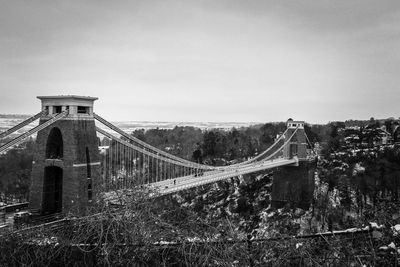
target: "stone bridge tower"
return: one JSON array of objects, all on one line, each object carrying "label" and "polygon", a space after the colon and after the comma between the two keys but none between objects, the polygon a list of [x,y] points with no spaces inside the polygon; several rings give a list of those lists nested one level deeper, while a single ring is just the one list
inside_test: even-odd
[{"label": "stone bridge tower", "polygon": [[285,143],[293,135],[289,142],[283,149],[283,156],[289,158],[298,157],[299,161],[298,166],[286,166],[277,168],[274,172],[271,196],[272,206],[278,208],[288,205],[292,207],[300,207],[307,210],[313,198],[314,186],[314,179],[316,164],[315,158],[307,158],[307,141],[304,127],[305,123],[304,121],[294,121],[290,118],[287,122],[287,132],[285,135]]},{"label": "stone bridge tower", "polygon": [[69,95],[71,96],[38,96],[42,103],[42,109],[47,112],[40,118],[40,125],[59,113],[68,112],[67,116],[38,132],[36,142],[36,149],[33,160],[31,179],[29,210],[43,214],[62,213],[84,214],[94,199],[96,186],[100,175],[100,166],[98,146],[93,109],[94,102],[98,98],[90,97]]},{"label": "stone bridge tower", "polygon": [[301,160],[307,159],[307,144],[305,131],[304,127],[305,123],[304,121],[294,121],[290,118],[287,122],[287,131],[285,135],[285,141],[289,139],[293,135],[289,143],[284,147],[283,152],[284,157],[291,158],[297,156]]}]

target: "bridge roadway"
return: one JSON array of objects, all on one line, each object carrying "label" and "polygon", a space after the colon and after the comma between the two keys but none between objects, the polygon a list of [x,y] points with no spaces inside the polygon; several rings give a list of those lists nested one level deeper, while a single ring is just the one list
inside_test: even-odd
[{"label": "bridge roadway", "polygon": [[[271,160],[255,162],[250,164],[232,167],[227,166],[217,170],[205,172],[203,175],[195,177],[194,175],[190,175],[161,181],[152,183],[145,185],[152,189],[153,189],[158,193],[150,193],[148,197],[155,197],[174,193],[199,186],[200,186],[231,178],[237,176],[252,173],[263,170],[290,165],[297,166],[299,162],[299,158],[295,157],[291,159],[283,158],[279,158]],[[120,189],[111,191],[105,192],[104,197],[109,201],[113,202],[117,200],[131,189]]]},{"label": "bridge roadway", "polygon": [[291,159],[281,158],[266,161],[262,162],[262,161],[236,167],[229,168],[229,166],[223,169],[214,171],[204,172],[204,175],[195,177],[196,176],[192,175],[162,181],[149,184],[151,188],[157,189],[161,195],[164,195],[173,193],[191,188],[216,182],[237,176],[273,168],[281,166],[294,165],[298,164],[299,160],[296,157]]}]

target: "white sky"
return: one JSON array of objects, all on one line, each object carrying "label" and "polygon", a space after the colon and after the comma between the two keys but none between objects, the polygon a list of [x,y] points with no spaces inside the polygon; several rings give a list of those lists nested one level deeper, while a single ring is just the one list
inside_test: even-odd
[{"label": "white sky", "polygon": [[118,1],[59,1],[55,0],[39,1],[0,0],[0,113],[15,113],[32,114],[39,111],[40,105],[37,95],[71,94],[97,96],[95,111],[109,120],[164,121],[283,121],[290,117],[314,123],[336,120],[399,117],[400,90],[400,1],[350,0],[342,1],[320,0],[284,1],[246,0]]}]

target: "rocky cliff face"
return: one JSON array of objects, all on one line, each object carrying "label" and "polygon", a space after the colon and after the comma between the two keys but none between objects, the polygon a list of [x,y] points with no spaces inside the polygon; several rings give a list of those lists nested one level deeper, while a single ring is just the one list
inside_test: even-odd
[{"label": "rocky cliff face", "polygon": [[[278,169],[267,172],[263,172],[236,177],[229,180],[194,189],[175,195],[174,198],[183,206],[191,207],[201,216],[217,226],[228,222],[236,233],[244,237],[249,234],[255,235],[269,236],[280,233],[298,234],[300,230],[302,221],[295,221],[304,216],[312,200],[314,184],[314,176],[315,168],[306,163],[299,167],[292,167],[293,169]],[[286,208],[277,209],[273,204],[274,202],[272,196],[278,197],[282,195],[295,197],[293,199],[288,197],[285,201],[275,202]],[[303,209],[298,209],[302,205]]]},{"label": "rocky cliff face", "polygon": [[315,161],[311,162],[302,162],[297,166],[278,167],[274,172],[274,175],[271,198],[272,204],[274,208],[281,208],[287,205],[296,208],[309,209],[311,203],[313,198],[314,188],[314,175],[316,167]]}]

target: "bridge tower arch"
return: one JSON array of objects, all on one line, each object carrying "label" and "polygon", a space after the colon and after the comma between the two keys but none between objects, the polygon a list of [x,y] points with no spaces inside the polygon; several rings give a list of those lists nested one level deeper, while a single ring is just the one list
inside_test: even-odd
[{"label": "bridge tower arch", "polygon": [[59,113],[68,112],[67,116],[57,121],[48,127],[38,132],[36,140],[36,148],[33,160],[30,189],[29,210],[47,214],[58,212],[78,214],[84,214],[92,202],[95,195],[100,176],[100,159],[93,111],[94,101],[98,99],[94,97],[77,96],[71,95],[69,96],[37,96],[41,100],[42,108],[45,112],[40,119],[39,124],[43,124]]},{"label": "bridge tower arch", "polygon": [[61,130],[57,127],[53,127],[50,131],[49,135],[47,139],[46,148],[46,158],[50,159],[54,159],[59,158],[59,159],[63,158],[63,140]]}]

